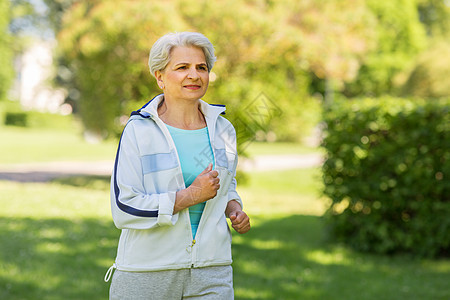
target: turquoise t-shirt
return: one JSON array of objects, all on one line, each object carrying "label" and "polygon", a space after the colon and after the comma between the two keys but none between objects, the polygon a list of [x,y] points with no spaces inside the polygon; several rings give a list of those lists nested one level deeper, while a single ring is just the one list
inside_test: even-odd
[{"label": "turquoise t-shirt", "polygon": [[[179,157],[184,180],[186,187],[190,186],[197,176],[211,163],[213,163],[213,168],[215,167],[214,163],[213,154],[209,138],[207,127],[196,130],[185,130],[166,125],[174,141]],[[195,238],[199,223],[206,203],[204,202],[190,207],[189,210],[190,219],[193,238]]]}]

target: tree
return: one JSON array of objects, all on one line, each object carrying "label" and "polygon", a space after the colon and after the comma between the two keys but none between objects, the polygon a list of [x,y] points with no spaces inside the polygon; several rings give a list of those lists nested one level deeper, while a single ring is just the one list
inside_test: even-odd
[{"label": "tree", "polygon": [[[60,57],[65,63],[62,74],[67,73],[73,76],[71,89],[78,90],[72,95],[80,95],[78,102],[81,117],[87,129],[103,136],[120,131],[117,119],[143,103],[148,98],[160,92],[150,75],[147,66],[148,52],[153,42],[164,33],[174,31],[200,31],[210,38],[215,45],[219,59],[213,71],[217,79],[211,85],[207,100],[229,104],[231,108],[248,105],[264,90],[268,95],[278,88],[276,95],[288,92],[292,85],[302,81],[301,70],[293,72],[291,64],[287,64],[278,70],[275,67],[279,60],[270,50],[281,46],[275,42],[268,44],[266,38],[273,33],[268,19],[240,1],[229,1],[225,3],[198,2],[196,7],[185,1],[117,1],[113,3],[109,1],[98,1],[90,4],[82,2],[73,4],[63,17],[62,28],[57,37],[60,45]],[[301,102],[306,102],[306,83],[301,88],[289,93]],[[286,79],[282,85],[275,86],[275,79],[268,86],[266,80],[269,72],[276,72],[277,83]],[[293,99],[277,99],[278,104],[289,101]]]},{"label": "tree", "polygon": [[[65,12],[62,28],[57,37],[59,42],[60,58],[66,65],[60,67],[60,74],[69,74],[65,77],[72,83],[69,94],[73,101],[77,103],[83,123],[87,129],[101,136],[117,133],[120,127],[118,123],[119,117],[129,112],[132,106],[136,107],[153,94],[157,93],[156,85],[152,86],[150,75],[146,66],[150,41],[155,41],[158,34],[167,30],[173,18],[162,18],[158,21],[158,16],[170,15],[169,6],[162,2],[156,3],[144,1],[126,2],[96,1],[98,2],[76,2]],[[159,10],[165,10],[164,14]]]},{"label": "tree", "polygon": [[11,38],[8,27],[10,23],[10,4],[9,0],[0,0],[0,100],[4,99],[9,89],[13,79],[14,75],[12,63],[13,53],[11,46],[12,39]]},{"label": "tree", "polygon": [[[361,0],[355,0],[349,3],[336,0],[330,1],[307,1],[300,4],[296,1],[277,2],[263,1],[198,1],[194,3],[183,0],[161,1],[98,1],[93,2],[74,2],[63,14],[60,32],[57,36],[60,46],[60,59],[64,64],[61,74],[72,74],[70,88],[75,96],[72,101],[77,101],[84,124],[88,129],[103,135],[119,130],[115,120],[149,97],[159,92],[148,73],[146,62],[150,46],[162,34],[172,31],[201,31],[213,41],[219,59],[213,70],[216,80],[212,82],[206,100],[228,104],[230,110],[241,113],[228,114],[255,126],[252,130],[275,131],[282,140],[297,140],[308,130],[306,124],[310,123],[310,108],[317,105],[308,95],[309,71],[323,78],[331,78],[337,82],[348,81],[355,75],[361,59],[371,46],[371,17]],[[273,111],[282,112],[282,118],[271,119],[263,127],[249,114],[243,115],[247,109],[260,100],[262,94],[272,105]]]},{"label": "tree", "polygon": [[429,36],[436,37],[449,37],[450,25],[450,5],[449,1],[445,0],[417,0],[418,4],[418,8],[419,16],[421,21],[424,25]]},{"label": "tree", "polygon": [[450,43],[443,41],[435,43],[426,51],[419,55],[416,63],[414,67],[402,89],[403,95],[429,99],[444,98],[450,97],[450,86],[448,80],[450,77]]},{"label": "tree", "polygon": [[429,38],[428,48],[419,55],[409,73],[405,71],[405,76],[406,80],[402,87],[402,95],[407,96],[419,97],[431,99],[450,97],[450,87],[447,80],[450,76],[450,45],[449,41],[450,17],[450,2],[442,0],[418,0],[418,9],[421,22],[423,23]]},{"label": "tree", "polygon": [[411,65],[416,55],[426,48],[427,42],[425,31],[423,26],[420,22],[417,9],[416,1],[404,0],[385,1],[371,0],[366,1],[369,8],[376,17],[377,21],[375,28],[376,34],[374,41],[376,45],[366,56],[355,80],[349,83],[345,87],[344,92],[347,96],[366,95],[378,96],[383,94],[395,92],[394,77]]}]

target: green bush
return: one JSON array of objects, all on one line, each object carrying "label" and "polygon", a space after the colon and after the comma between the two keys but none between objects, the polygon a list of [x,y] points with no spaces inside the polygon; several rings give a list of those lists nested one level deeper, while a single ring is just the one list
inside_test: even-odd
[{"label": "green bush", "polygon": [[331,200],[331,205],[325,215],[330,231],[333,236],[359,250],[380,253],[410,253],[414,255],[431,257],[449,254],[450,246],[450,99],[428,102],[394,98],[336,101],[324,110],[325,129],[323,143],[327,156],[323,168],[324,192]]},{"label": "green bush", "polygon": [[402,95],[425,98],[445,98],[450,96],[450,85],[448,79],[450,76],[450,42],[443,42],[438,43],[420,55],[408,79],[402,89]]},{"label": "green bush", "polygon": [[14,101],[6,100],[4,101],[0,101],[0,128],[2,125],[11,126],[17,126],[38,129],[67,130],[82,132],[82,127],[79,121],[72,115],[63,115],[47,112],[42,112],[34,110],[24,110],[19,101]]},{"label": "green bush", "polygon": [[27,127],[28,123],[27,122],[28,117],[27,113],[23,112],[16,113],[14,112],[7,112],[5,115],[5,122],[4,120],[5,125],[18,126],[23,127]]}]

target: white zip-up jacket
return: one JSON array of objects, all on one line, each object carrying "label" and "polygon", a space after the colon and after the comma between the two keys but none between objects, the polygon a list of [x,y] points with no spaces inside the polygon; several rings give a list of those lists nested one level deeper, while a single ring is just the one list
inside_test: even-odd
[{"label": "white zip-up jacket", "polygon": [[117,152],[111,183],[111,202],[112,214],[115,225],[122,230],[119,242],[116,260],[113,267],[123,271],[146,271],[204,267],[231,264],[231,234],[226,220],[225,211],[228,202],[234,199],[243,205],[236,191],[235,173],[237,164],[236,133],[231,123],[220,115],[225,111],[225,107],[212,105],[200,100],[200,108],[205,117],[215,161],[215,169],[219,172],[220,188],[215,197],[207,201],[199,225],[195,241],[192,235],[188,209],[173,214],[176,192],[185,188],[181,167],[176,148],[169,131],[158,116],[157,108],[164,96],[161,94],[152,99],[139,110],[133,113],[124,129]]}]

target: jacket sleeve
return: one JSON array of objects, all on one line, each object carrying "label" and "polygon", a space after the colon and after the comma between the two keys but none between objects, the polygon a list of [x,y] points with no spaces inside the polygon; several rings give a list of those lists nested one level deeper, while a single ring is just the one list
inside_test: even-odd
[{"label": "jacket sleeve", "polygon": [[237,185],[236,176],[236,172],[238,161],[237,147],[237,143],[236,132],[233,125],[230,123],[228,123],[227,128],[228,136],[229,134],[227,141],[227,148],[233,152],[234,154],[234,158],[231,163],[230,161],[231,169],[230,171],[233,173],[233,178],[229,186],[228,193],[228,201],[235,200],[240,204],[242,209],[243,209],[243,203],[239,195],[236,190]]},{"label": "jacket sleeve", "polygon": [[242,209],[243,209],[243,203],[239,195],[236,190],[236,187],[237,183],[235,178],[233,178],[233,180],[231,182],[228,193],[228,201],[235,200],[240,204]]},{"label": "jacket sleeve", "polygon": [[149,194],[145,193],[142,165],[136,138],[132,124],[129,123],[125,128],[118,146],[113,173],[111,179],[111,207],[113,219],[117,228],[122,229],[147,229],[159,226],[175,225],[179,214],[173,215],[173,211],[176,195],[176,191],[156,194]]}]

